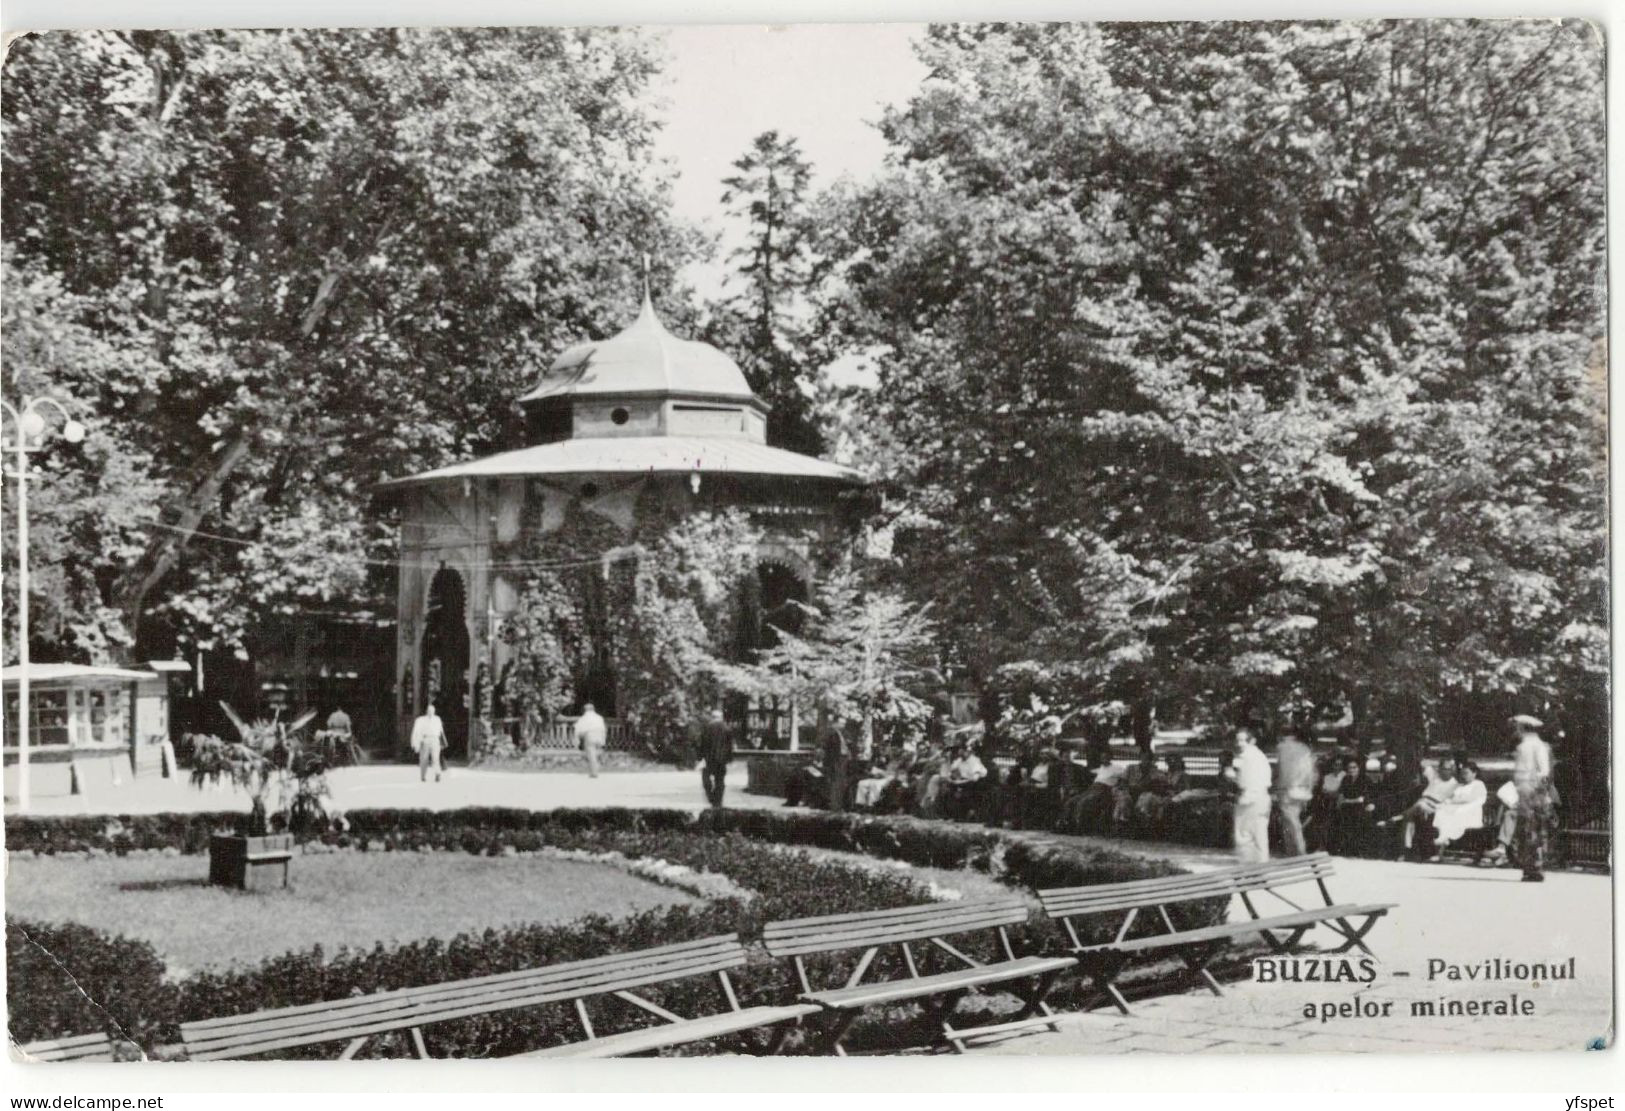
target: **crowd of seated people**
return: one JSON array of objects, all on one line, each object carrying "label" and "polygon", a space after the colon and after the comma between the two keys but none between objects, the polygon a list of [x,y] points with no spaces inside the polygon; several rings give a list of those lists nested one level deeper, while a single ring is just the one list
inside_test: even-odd
[{"label": "crowd of seated people", "polygon": [[[1181,753],[1143,752],[1134,763],[1111,762],[1092,751],[1084,760],[1050,746],[1021,759],[984,759],[974,743],[929,742],[843,774],[844,808],[1075,833],[1228,844],[1236,785],[1232,752],[1222,752],[1212,778],[1193,782]],[[1316,762],[1312,796],[1303,806],[1302,827],[1308,849],[1343,855],[1437,859],[1444,848],[1484,825],[1487,793],[1476,764],[1460,755],[1442,757],[1412,778],[1400,774],[1393,759],[1362,761],[1352,753],[1336,753]],[[786,802],[828,808],[830,770],[812,763],[791,775]]]}]

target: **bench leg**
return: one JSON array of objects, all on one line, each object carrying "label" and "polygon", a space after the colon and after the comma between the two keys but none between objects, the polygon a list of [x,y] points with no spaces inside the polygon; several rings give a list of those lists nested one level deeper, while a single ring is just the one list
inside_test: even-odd
[{"label": "bench leg", "polygon": [[[1016,1016],[1017,1021],[1042,1013],[1047,1016],[1053,1015],[1053,1011],[1044,1000],[1057,981],[1064,970],[1056,970],[1039,977],[1024,998],[1024,1007]],[[1048,1025],[1051,1030],[1058,1031],[1059,1027],[1053,1023]]]},{"label": "bench leg", "polygon": [[1376,956],[1362,939],[1373,928],[1380,915],[1368,915],[1362,926],[1356,928],[1345,918],[1338,918],[1335,926],[1330,923],[1324,923],[1332,930],[1345,938],[1345,944],[1332,952],[1342,953],[1356,947],[1375,960]]},{"label": "bench leg", "polygon": [[954,1029],[949,1021],[952,1013],[968,992],[966,989],[946,993],[936,1005],[927,1004],[925,1008],[930,1020],[940,1025],[943,1036],[953,1050],[961,1055],[966,1052],[964,1036]]},{"label": "bench leg", "polygon": [[774,1056],[781,1053],[788,1038],[791,1030],[791,1022],[782,1022],[772,1027],[764,1049],[764,1055]]},{"label": "bench leg", "polygon": [[1289,954],[1293,952],[1310,927],[1306,925],[1289,931],[1282,931],[1288,933],[1287,939],[1283,942],[1275,935],[1274,931],[1263,929],[1258,931],[1274,953]]},{"label": "bench leg", "polygon": [[340,1060],[350,1060],[364,1045],[369,1040],[370,1036],[363,1036],[351,1040],[346,1046],[339,1059]]},{"label": "bench leg", "polygon": [[[1095,987],[1105,998],[1114,1004],[1124,1016],[1131,1014],[1127,1001],[1114,983],[1115,979],[1127,962],[1123,954],[1110,954],[1097,957],[1093,959],[1087,972]],[[1097,1003],[1092,1003],[1085,1009],[1092,1009]]]},{"label": "bench leg", "polygon": [[1217,980],[1206,967],[1224,948],[1224,941],[1217,941],[1203,945],[1186,947],[1180,950],[1180,955],[1187,965],[1193,980],[1203,983],[1214,995],[1222,997],[1223,991]]},{"label": "bench leg", "polygon": [[820,1045],[823,1052],[843,1057],[847,1055],[841,1042],[844,1037],[861,1012],[857,1009],[838,1010],[825,1029]]},{"label": "bench leg", "polygon": [[426,1047],[420,1028],[411,1026],[410,1031],[411,1036],[417,1056],[421,1059],[431,1059]]}]

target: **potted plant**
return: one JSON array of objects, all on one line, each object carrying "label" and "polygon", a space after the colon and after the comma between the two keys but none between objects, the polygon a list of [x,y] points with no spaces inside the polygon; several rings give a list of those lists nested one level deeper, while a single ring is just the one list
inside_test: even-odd
[{"label": "potted plant", "polygon": [[254,863],[282,863],[286,872],[296,833],[319,829],[326,816],[321,800],[327,793],[324,776],[327,764],[320,751],[307,746],[300,732],[316,715],[313,710],[288,723],[280,720],[280,713],[267,720],[244,721],[227,703],[220,703],[240,737],[231,743],[209,734],[189,737],[192,748],[191,783],[196,787],[228,781],[251,794],[250,811],[237,830],[214,832],[210,842],[210,883],[246,889]]}]

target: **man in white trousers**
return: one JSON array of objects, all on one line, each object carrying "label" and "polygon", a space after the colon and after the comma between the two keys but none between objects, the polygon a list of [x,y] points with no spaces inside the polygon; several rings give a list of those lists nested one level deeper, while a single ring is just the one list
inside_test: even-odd
[{"label": "man in white trousers", "polygon": [[599,770],[599,762],[607,737],[607,722],[596,710],[593,703],[589,702],[584,705],[582,714],[574,726],[574,733],[579,747],[585,756],[590,777],[597,778]]},{"label": "man in white trousers", "polygon": [[1272,770],[1267,758],[1258,747],[1255,735],[1248,728],[1237,729],[1235,736],[1235,765],[1238,796],[1235,803],[1233,832],[1235,849],[1240,863],[1259,863],[1269,860],[1268,831],[1271,803]]},{"label": "man in white trousers", "polygon": [[440,781],[444,769],[442,755],[442,750],[446,743],[446,737],[442,721],[432,703],[426,706],[424,713],[415,720],[411,736],[411,744],[419,759],[420,779],[427,782],[429,770],[433,768],[436,782]]}]

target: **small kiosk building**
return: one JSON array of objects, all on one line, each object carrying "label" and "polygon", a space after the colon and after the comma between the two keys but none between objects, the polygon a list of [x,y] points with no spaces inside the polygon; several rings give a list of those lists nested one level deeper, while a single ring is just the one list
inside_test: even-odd
[{"label": "small kiosk building", "polygon": [[[169,743],[169,680],[162,671],[61,663],[29,664],[29,759],[32,793],[39,796],[93,793],[121,785],[137,775],[173,774],[173,750]],[[16,798],[18,766],[21,758],[19,701],[21,666],[0,668],[0,686],[3,690],[5,733],[3,749],[5,796]],[[186,665],[163,663],[164,670]]]}]

